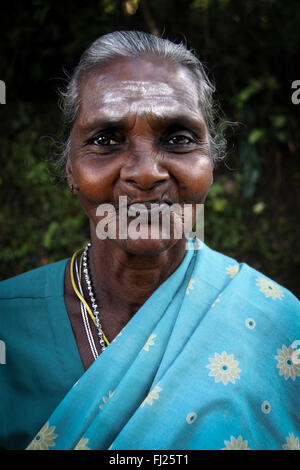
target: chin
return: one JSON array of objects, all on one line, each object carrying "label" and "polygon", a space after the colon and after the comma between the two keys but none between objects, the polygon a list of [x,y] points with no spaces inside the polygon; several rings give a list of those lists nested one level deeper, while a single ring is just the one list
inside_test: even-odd
[{"label": "chin", "polygon": [[143,239],[141,238],[135,239],[128,238],[124,240],[120,239],[114,240],[119,246],[121,248],[128,253],[140,256],[147,257],[153,257],[169,249],[179,242],[181,240],[163,239]]}]

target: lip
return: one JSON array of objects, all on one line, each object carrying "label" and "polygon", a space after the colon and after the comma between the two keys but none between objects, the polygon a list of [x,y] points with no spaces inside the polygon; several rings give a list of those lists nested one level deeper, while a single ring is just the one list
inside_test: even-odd
[{"label": "lip", "polygon": [[139,204],[144,205],[148,207],[149,205],[149,208],[151,204],[165,204],[169,205],[173,204],[168,200],[164,199],[156,199],[146,200],[142,200],[138,199],[140,200],[129,201],[131,202],[128,205],[128,207],[133,205],[137,205]]},{"label": "lip", "polygon": [[170,200],[164,199],[160,199],[142,200],[144,199],[131,200],[129,197],[129,202],[125,203],[120,203],[120,201],[118,205],[115,205],[115,210],[116,208],[117,212],[121,209],[124,210],[128,210],[132,207],[137,210],[139,209],[145,211],[145,207],[147,210],[151,210],[154,208],[158,206],[162,206],[161,208],[168,206],[170,206],[173,204]]},{"label": "lip", "polygon": [[128,215],[136,215],[136,211],[137,212],[141,214],[151,214],[162,213],[168,210],[169,210],[169,204],[163,201],[147,201],[142,202],[135,202],[128,205]]},{"label": "lip", "polygon": [[157,206],[158,205],[170,205],[170,203],[163,200],[150,200],[146,201],[135,201],[128,204],[128,207],[135,206],[144,206],[148,208],[152,208],[153,205]]}]

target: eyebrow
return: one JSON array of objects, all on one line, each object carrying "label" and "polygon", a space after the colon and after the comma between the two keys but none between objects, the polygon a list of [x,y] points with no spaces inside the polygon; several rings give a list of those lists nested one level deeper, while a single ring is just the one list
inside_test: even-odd
[{"label": "eyebrow", "polygon": [[205,132],[206,128],[207,127],[203,117],[199,116],[195,117],[184,115],[179,115],[175,116],[169,116],[158,118],[158,121],[165,125],[165,129],[184,129],[191,130],[195,132]]},{"label": "eyebrow", "polygon": [[[164,131],[173,129],[175,130],[183,129],[190,130],[196,133],[204,133],[207,127],[203,117],[199,116],[192,117],[185,115],[177,115],[173,116],[167,115],[165,116],[155,115],[155,122],[153,127],[157,129],[162,126]],[[81,126],[82,130],[87,137],[92,136],[95,132],[100,131],[128,130],[131,126],[127,117],[115,118],[111,117],[109,118],[96,118],[86,122]],[[154,115],[154,113],[149,113],[149,115]]]},{"label": "eyebrow", "polygon": [[126,122],[126,119],[112,119],[114,118],[106,119],[100,119],[96,118],[86,122],[85,124],[81,126],[84,132],[88,134],[92,134],[96,131],[102,130],[117,129],[125,129],[129,127],[128,122]]}]

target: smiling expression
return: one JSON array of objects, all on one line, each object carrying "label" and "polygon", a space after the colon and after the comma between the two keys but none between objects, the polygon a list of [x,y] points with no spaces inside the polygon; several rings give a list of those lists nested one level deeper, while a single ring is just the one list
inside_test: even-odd
[{"label": "smiling expression", "polygon": [[[96,210],[99,204],[110,203],[117,206],[120,196],[127,196],[128,203],[149,203],[155,201],[164,201],[169,204],[178,203],[203,203],[206,197],[211,184],[213,167],[211,159],[207,127],[202,114],[195,82],[189,70],[156,57],[118,58],[104,66],[96,67],[82,78],[79,91],[80,105],[71,133],[70,155],[67,164],[67,173],[68,183],[73,185],[81,203],[90,220],[92,239],[99,219],[96,215]],[[137,253],[162,251],[179,240],[114,240],[126,250]]]}]

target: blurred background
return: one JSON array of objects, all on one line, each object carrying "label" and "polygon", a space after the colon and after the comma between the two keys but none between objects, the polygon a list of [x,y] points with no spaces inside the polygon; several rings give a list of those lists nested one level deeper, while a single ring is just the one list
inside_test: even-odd
[{"label": "blurred background", "polygon": [[100,35],[119,29],[140,29],[177,41],[182,41],[195,51],[206,67],[209,76],[216,86],[215,96],[224,114],[223,120],[239,124],[228,127],[228,156],[216,167],[215,180],[205,205],[205,241],[210,247],[249,264],[300,296],[299,275],[299,192],[300,178],[299,155],[299,131],[300,105],[292,103],[292,82],[300,78],[299,68],[300,44],[300,10],[298,0],[191,0],[90,0],[86,2],[75,0],[53,1],[45,0],[11,1],[1,6],[0,32],[0,79],[6,83],[6,105],[0,105],[0,245],[0,279],[4,279],[36,267],[69,257],[89,239],[88,222],[76,200],[69,192],[65,182],[57,173],[52,163],[61,131],[61,116],[57,104],[58,98],[57,89],[64,85],[65,71],[71,72],[85,48]]}]

